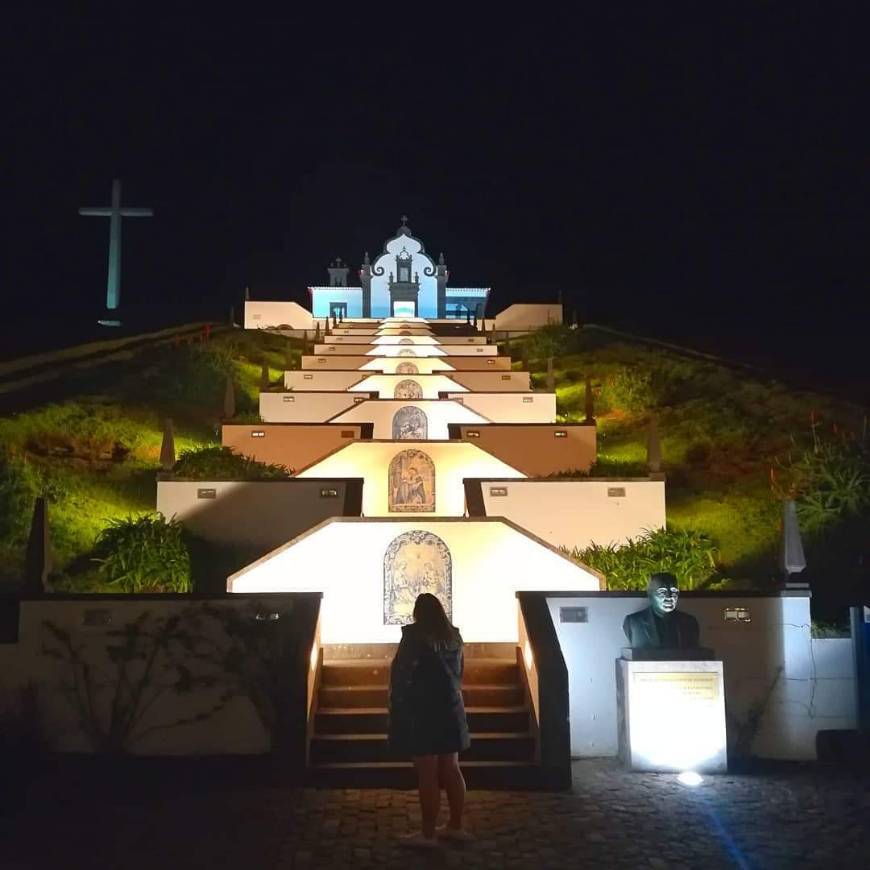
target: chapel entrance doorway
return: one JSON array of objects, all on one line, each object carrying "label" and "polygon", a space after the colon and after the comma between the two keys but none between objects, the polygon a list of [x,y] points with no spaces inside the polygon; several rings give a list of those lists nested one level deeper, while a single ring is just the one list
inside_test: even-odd
[{"label": "chapel entrance doorway", "polygon": [[348,307],[347,302],[330,302],[329,315],[330,319],[344,320],[347,316],[347,309]]},{"label": "chapel entrance doorway", "polygon": [[416,299],[412,300],[404,300],[394,299],[391,303],[391,316],[396,317],[417,317],[417,303]]}]

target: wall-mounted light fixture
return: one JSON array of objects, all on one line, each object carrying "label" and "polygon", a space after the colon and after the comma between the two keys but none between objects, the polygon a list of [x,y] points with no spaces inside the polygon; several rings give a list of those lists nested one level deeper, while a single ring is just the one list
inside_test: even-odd
[{"label": "wall-mounted light fixture", "polygon": [[625,497],[626,491],[624,487],[608,487],[607,492],[607,497]]},{"label": "wall-mounted light fixture", "polygon": [[266,434],[264,430],[252,430],[250,434],[251,438],[264,438]]},{"label": "wall-mounted light fixture", "polygon": [[295,402],[295,397],[293,396],[285,395],[282,399],[284,403],[290,403]]},{"label": "wall-mounted light fixture", "polygon": [[504,497],[508,495],[508,487],[490,487],[489,492],[491,497]]},{"label": "wall-mounted light fixture", "polygon": [[533,397],[527,396],[522,398],[523,403],[532,403],[533,401]]},{"label": "wall-mounted light fixture", "polygon": [[564,430],[557,430],[555,431],[554,432],[554,437],[557,438],[566,438],[568,433]]}]

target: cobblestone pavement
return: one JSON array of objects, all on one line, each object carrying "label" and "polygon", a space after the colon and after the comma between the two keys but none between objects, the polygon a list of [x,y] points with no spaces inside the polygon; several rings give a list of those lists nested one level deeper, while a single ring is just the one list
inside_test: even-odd
[{"label": "cobblestone pavement", "polygon": [[218,784],[207,787],[181,780],[141,789],[96,787],[85,777],[42,780],[33,787],[28,808],[14,818],[0,821],[0,866],[5,870],[72,867],[163,870],[201,868],[413,868],[675,868],[846,868],[870,866],[868,774],[808,765],[770,766],[750,774],[711,777],[695,790],[680,785],[673,776],[626,773],[610,760],[576,762],[572,793],[473,791],[468,796],[467,822],[477,841],[423,854],[397,848],[396,836],[416,826],[419,818],[415,793],[385,790],[322,790]]}]

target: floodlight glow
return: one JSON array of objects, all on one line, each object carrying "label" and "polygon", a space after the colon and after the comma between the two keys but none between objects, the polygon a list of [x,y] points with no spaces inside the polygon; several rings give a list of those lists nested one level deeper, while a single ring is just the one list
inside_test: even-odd
[{"label": "floodlight glow", "polygon": [[682,785],[690,787],[698,787],[703,781],[701,775],[694,771],[682,771],[677,778]]},{"label": "floodlight glow", "polygon": [[310,666],[312,672],[316,670],[319,658],[319,649],[316,641],[312,646],[310,657]]}]

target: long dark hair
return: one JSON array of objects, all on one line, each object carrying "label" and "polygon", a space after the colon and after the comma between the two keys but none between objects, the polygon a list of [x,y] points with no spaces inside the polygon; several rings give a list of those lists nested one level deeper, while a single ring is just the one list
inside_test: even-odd
[{"label": "long dark hair", "polygon": [[437,648],[443,645],[451,645],[458,637],[458,632],[450,622],[440,601],[436,596],[429,593],[422,593],[416,599],[413,611],[413,616],[415,624],[419,625],[425,638]]}]

